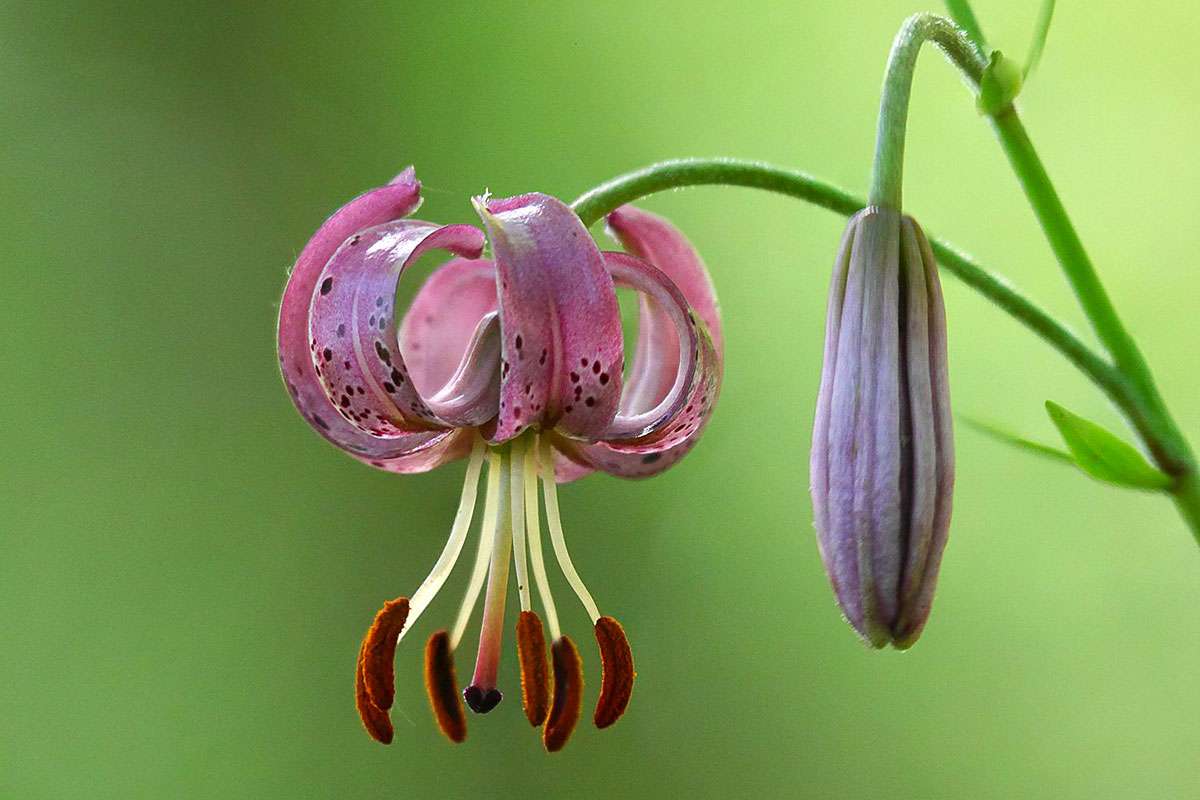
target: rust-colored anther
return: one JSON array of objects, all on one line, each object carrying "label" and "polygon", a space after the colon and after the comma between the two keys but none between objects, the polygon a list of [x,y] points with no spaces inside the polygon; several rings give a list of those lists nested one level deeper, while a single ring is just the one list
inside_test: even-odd
[{"label": "rust-colored anther", "polygon": [[534,611],[521,611],[517,626],[517,641],[521,680],[522,700],[523,709],[530,723],[535,727],[542,725],[546,719],[550,706],[550,674],[546,651],[546,645],[542,623],[539,616]]},{"label": "rust-colored anther", "polygon": [[386,710],[392,706],[394,698],[394,660],[397,641],[406,621],[409,611],[409,598],[401,597],[395,600],[387,601],[377,614],[363,641],[362,668],[369,697],[378,708]]},{"label": "rust-colored anther", "polygon": [[356,707],[367,731],[376,740],[387,745],[393,740],[393,729],[387,712],[394,700],[394,658],[397,639],[405,624],[409,611],[409,599],[403,597],[387,602],[376,615],[362,642],[356,665],[355,689]]},{"label": "rust-colored anther", "polygon": [[390,744],[393,739],[393,728],[387,711],[378,708],[371,700],[368,694],[363,673],[363,665],[362,648],[357,660],[355,690],[355,697],[356,707],[365,728],[370,736],[377,741],[384,744]]},{"label": "rust-colored anther", "polygon": [[602,673],[601,689],[593,719],[597,728],[605,728],[613,724],[621,717],[630,701],[634,679],[636,675],[631,649],[624,631],[619,622],[612,617],[602,616],[595,623],[595,633],[601,657]]},{"label": "rust-colored anther", "polygon": [[583,688],[583,678],[582,665],[578,650],[570,638],[564,635],[555,641],[551,647],[554,681],[552,706],[543,729],[543,742],[547,752],[558,752],[566,743],[580,718]]},{"label": "rust-colored anther", "polygon": [[427,643],[425,653],[425,684],[433,713],[440,730],[453,742],[460,743],[465,740],[467,732],[465,714],[462,699],[458,691],[452,652],[448,631],[440,630],[431,635]]}]

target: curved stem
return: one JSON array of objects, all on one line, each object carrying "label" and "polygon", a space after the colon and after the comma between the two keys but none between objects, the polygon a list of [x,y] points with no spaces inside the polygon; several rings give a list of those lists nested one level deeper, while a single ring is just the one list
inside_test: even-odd
[{"label": "curved stem", "polygon": [[986,50],[986,41],[972,8],[967,0],[945,0],[945,4],[950,15],[982,52]]},{"label": "curved stem", "polygon": [[[1169,416],[1135,347],[1144,372],[1127,372],[1093,351],[1057,320],[998,277],[946,242],[931,236],[932,249],[941,265],[1014,317],[1084,372],[1127,416],[1159,464],[1177,479],[1172,494],[1186,522],[1200,541],[1200,482],[1187,444]],[[658,163],[618,177],[581,195],[571,206],[588,227],[622,205],[658,191],[701,185],[731,185],[763,189],[793,197],[849,216],[866,206],[865,200],[811,175],[758,162],[730,159],[685,159]],[[1049,217],[1041,221],[1059,231],[1051,243],[1076,241],[1075,255],[1087,259],[1047,177],[1039,178],[1036,173],[1046,174],[1037,161],[1038,170],[1029,173],[1030,184],[1039,195]],[[1030,144],[1028,151],[1018,146],[1009,151],[1009,157],[1025,164],[1035,155]],[[998,131],[1012,125],[1004,111],[997,118]],[[1065,253],[1054,247],[1061,264],[1073,251],[1069,248]],[[1093,288],[1108,302],[1092,270]],[[1069,259],[1063,265],[1069,275],[1076,263]],[[1058,225],[1068,226],[1070,237],[1059,230]],[[1091,319],[1086,299],[1080,298]]]},{"label": "curved stem", "polygon": [[903,159],[909,101],[917,57],[922,46],[929,40],[937,45],[973,85],[978,86],[987,62],[963,30],[946,18],[923,12],[907,19],[898,32],[889,55],[881,97],[874,162],[868,199],[871,205],[884,205],[898,210],[902,208]]},{"label": "curved stem", "polygon": [[[658,163],[618,177],[582,195],[572,203],[572,207],[588,227],[619,206],[656,192],[697,185],[731,185],[763,189],[797,198],[849,217],[867,205],[865,200],[831,184],[804,173],[758,162],[729,159],[686,159]],[[931,245],[940,263],[957,277],[995,303],[1059,351],[1103,389],[1121,407],[1126,409],[1133,400],[1127,382],[1106,360],[1090,349],[1061,323],[1017,291],[1002,278],[992,273],[950,244],[932,236]]]}]

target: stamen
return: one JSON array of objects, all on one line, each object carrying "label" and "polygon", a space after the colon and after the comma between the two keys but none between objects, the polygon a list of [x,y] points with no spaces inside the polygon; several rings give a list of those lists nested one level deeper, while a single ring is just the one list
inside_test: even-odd
[{"label": "stamen", "polygon": [[556,752],[565,745],[576,725],[580,716],[583,686],[582,666],[578,651],[568,636],[562,636],[555,641],[552,647],[554,681],[553,704],[543,730],[543,743],[547,752]]},{"label": "stamen", "polygon": [[367,693],[363,670],[362,648],[361,647],[356,670],[355,700],[358,712],[365,728],[370,736],[377,741],[386,745],[392,742],[394,734],[393,728],[387,711],[379,708],[371,701]]},{"label": "stamen", "polygon": [[550,445],[547,441],[542,448],[541,469],[541,478],[549,530],[555,553],[564,576],[581,601],[594,624],[601,617],[597,606],[571,561],[565,542],[558,508],[554,470],[553,452]]},{"label": "stamen", "polygon": [[[537,493],[538,462],[540,450],[538,437],[535,433],[533,444],[526,449],[523,466],[524,502],[526,517],[525,524],[529,546],[531,564],[538,590],[546,615],[552,639],[557,640],[561,635],[556,608],[546,573],[541,546],[541,531]],[[553,471],[553,462],[551,458],[549,470]]]},{"label": "stamen", "polygon": [[501,458],[499,501],[496,511],[496,523],[499,528],[493,542],[477,658],[471,685],[463,692],[469,706],[477,713],[487,713],[500,702],[503,694],[496,689],[497,676],[500,658],[512,543],[511,517],[508,513],[507,502],[509,493],[507,464],[508,454],[501,452]]},{"label": "stamen", "polygon": [[[484,441],[476,435],[468,465],[459,504],[451,530],[450,536],[441,554],[427,577],[411,597],[409,614],[410,628],[432,602],[452,571],[460,555],[472,522],[476,502],[477,490],[485,449]],[[405,631],[401,631],[401,639]]]},{"label": "stamen", "polygon": [[634,679],[636,675],[630,646],[621,624],[611,616],[601,616],[595,625],[595,633],[600,652],[602,669],[602,681],[600,694],[594,714],[593,721],[597,728],[605,728],[616,722],[623,714],[630,700]]},{"label": "stamen", "polygon": [[531,604],[526,555],[526,523],[524,479],[524,467],[526,446],[522,436],[512,442],[509,466],[510,488],[511,524],[513,542],[514,562],[521,612],[530,612]]},{"label": "stamen", "polygon": [[403,629],[410,612],[409,599],[402,597],[385,603],[383,607],[376,615],[364,639],[362,651],[362,668],[368,696],[377,707],[385,710],[391,707],[394,697],[394,657],[399,634]]},{"label": "stamen", "polygon": [[364,726],[372,737],[385,744],[392,742],[393,730],[387,712],[394,700],[394,658],[396,645],[409,613],[409,600],[402,597],[392,601],[387,601],[375,617],[363,640],[357,662],[355,687],[356,705]]},{"label": "stamen", "polygon": [[546,645],[541,620],[535,612],[526,610],[520,613],[517,628],[518,653],[520,668],[523,709],[530,723],[535,727],[542,725],[549,711],[550,697],[550,678],[546,654]]},{"label": "stamen", "polygon": [[432,634],[426,645],[425,658],[425,680],[427,692],[435,719],[442,732],[453,742],[460,743],[465,740],[467,732],[465,714],[458,691],[452,651],[448,634],[444,629]]},{"label": "stamen", "polygon": [[452,630],[450,646],[452,650],[456,650],[460,642],[483,585],[489,557],[496,531],[497,511],[500,495],[500,474],[502,463],[500,456],[494,450],[487,453],[488,465],[488,478],[480,537],[476,557],[466,591]]}]

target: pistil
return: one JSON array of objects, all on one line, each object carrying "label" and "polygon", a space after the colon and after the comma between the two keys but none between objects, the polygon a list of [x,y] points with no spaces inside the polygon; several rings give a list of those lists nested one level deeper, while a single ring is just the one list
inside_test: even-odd
[{"label": "pistil", "polygon": [[508,511],[510,488],[508,465],[509,453],[501,451],[499,458],[499,499],[495,511],[495,523],[498,529],[493,540],[477,659],[471,684],[464,692],[464,698],[473,711],[482,714],[491,711],[502,699],[502,694],[496,687],[501,649],[513,534],[511,517]]}]

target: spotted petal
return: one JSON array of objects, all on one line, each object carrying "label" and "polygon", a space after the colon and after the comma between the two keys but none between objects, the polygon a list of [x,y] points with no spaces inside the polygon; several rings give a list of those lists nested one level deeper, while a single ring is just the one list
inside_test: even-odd
[{"label": "spotted petal", "polygon": [[359,459],[385,469],[399,472],[422,471],[461,454],[463,446],[458,437],[443,431],[409,430],[397,435],[381,438],[364,432],[340,416],[329,402],[317,376],[310,355],[311,342],[308,333],[308,310],[323,268],[340,244],[358,230],[405,216],[420,204],[420,185],[410,167],[387,185],[367,192],[352,200],[328,218],[305,246],[291,272],[281,301],[278,325],[278,349],[282,375],[297,410],[322,436]]},{"label": "spotted petal", "polygon": [[497,266],[500,320],[503,331],[500,406],[500,414],[490,438],[495,442],[506,441],[534,423],[577,437],[594,437],[609,428],[619,405],[623,359],[620,316],[613,283],[596,245],[576,215],[557,199],[541,194],[529,194],[502,200],[476,200],[476,207],[487,228]]},{"label": "spotted petal", "polygon": [[[688,306],[680,290],[661,270],[627,254],[605,253],[606,264],[617,282],[643,292],[655,314],[671,320],[675,329],[675,342],[685,341],[684,358],[674,361],[652,360],[653,372],[647,373],[647,380],[672,387],[654,408],[635,417],[618,415],[614,428],[637,418],[647,421],[645,432],[630,438],[611,438],[594,443],[574,442],[560,436],[554,440],[556,448],[580,466],[598,469],[623,477],[645,477],[661,472],[682,458],[698,440],[710,417],[718,396],[723,369],[723,361],[706,325]],[[559,468],[559,474],[565,478],[579,477],[570,470]]]},{"label": "spotted petal", "polygon": [[394,435],[416,426],[464,426],[481,424],[494,416],[499,353],[498,324],[494,318],[480,319],[460,368],[452,376],[449,384],[433,395],[423,396],[409,379],[394,323],[393,304],[397,282],[405,269],[423,253],[436,247],[469,257],[478,255],[483,245],[482,232],[469,225],[438,226],[415,220],[397,220],[360,231],[344,242],[326,265],[312,302],[309,325],[314,362],[328,396],[344,417],[373,435]]}]

